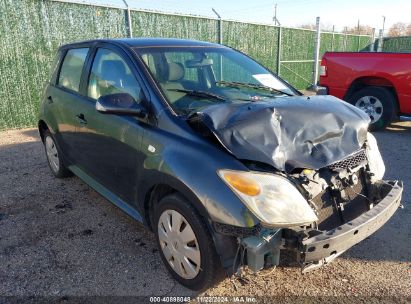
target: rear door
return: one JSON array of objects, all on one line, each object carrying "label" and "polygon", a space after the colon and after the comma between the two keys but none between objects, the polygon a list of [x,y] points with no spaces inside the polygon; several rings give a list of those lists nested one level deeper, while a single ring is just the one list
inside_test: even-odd
[{"label": "rear door", "polygon": [[80,93],[80,87],[82,74],[89,50],[87,47],[69,49],[65,51],[62,60],[55,84],[50,86],[47,91],[45,96],[47,104],[47,109],[48,113],[46,113],[48,124],[54,128],[56,140],[64,156],[71,164],[75,164],[77,149],[77,143],[76,128],[83,121],[76,115],[81,107],[84,98]]},{"label": "rear door", "polygon": [[96,100],[101,96],[117,93],[128,93],[137,100],[142,91],[141,82],[136,74],[135,68],[127,54],[120,49],[109,45],[105,45],[93,51],[93,58],[89,66],[88,78],[84,82],[84,93],[87,97],[77,115],[82,117],[85,122],[77,129],[81,141],[78,158],[79,167],[99,183],[124,201],[133,204],[136,200],[136,186],[139,169],[142,165],[143,157],[140,149],[145,123],[133,116],[110,114],[102,114],[95,109]]}]

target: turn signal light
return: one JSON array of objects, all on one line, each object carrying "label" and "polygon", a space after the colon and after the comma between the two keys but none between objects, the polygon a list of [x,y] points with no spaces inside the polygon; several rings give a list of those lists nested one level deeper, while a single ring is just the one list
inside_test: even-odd
[{"label": "turn signal light", "polygon": [[256,196],[260,194],[261,190],[260,185],[253,180],[240,174],[233,172],[228,172],[224,173],[224,179],[233,187],[239,191],[247,195],[252,196]]}]

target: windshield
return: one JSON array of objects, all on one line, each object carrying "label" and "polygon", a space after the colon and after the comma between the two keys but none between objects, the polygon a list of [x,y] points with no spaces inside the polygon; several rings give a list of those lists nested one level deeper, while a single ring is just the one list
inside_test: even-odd
[{"label": "windshield", "polygon": [[225,47],[155,47],[151,48],[134,48],[140,56],[161,88],[172,108],[179,114],[187,114],[209,105],[217,103],[228,103],[263,102],[281,96],[289,96],[298,94],[293,88],[253,60],[241,53]]}]

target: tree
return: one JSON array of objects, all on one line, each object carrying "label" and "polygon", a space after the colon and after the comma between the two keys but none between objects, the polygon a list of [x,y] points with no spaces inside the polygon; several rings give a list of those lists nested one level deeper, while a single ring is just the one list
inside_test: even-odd
[{"label": "tree", "polygon": [[371,26],[367,25],[361,25],[361,23],[359,27],[357,26],[348,27],[347,26],[346,33],[351,34],[369,35],[372,34],[373,29]]},{"label": "tree", "polygon": [[[300,28],[314,30],[316,30],[316,24],[302,24],[296,27]],[[331,32],[333,27],[332,25],[326,24],[321,23],[321,31],[324,31]]]},{"label": "tree", "polygon": [[390,27],[388,32],[388,36],[392,37],[405,36],[411,35],[411,23],[407,24],[403,22],[397,22]]},{"label": "tree", "polygon": [[[358,30],[358,26],[348,27],[342,31],[340,32],[351,34],[355,34],[368,35],[372,34],[373,29],[371,26],[367,25],[360,25],[359,29]],[[317,29],[315,24],[303,24],[297,27],[301,28],[313,30]],[[321,29],[322,31],[331,32],[333,27],[332,25],[328,24],[321,24]]]}]

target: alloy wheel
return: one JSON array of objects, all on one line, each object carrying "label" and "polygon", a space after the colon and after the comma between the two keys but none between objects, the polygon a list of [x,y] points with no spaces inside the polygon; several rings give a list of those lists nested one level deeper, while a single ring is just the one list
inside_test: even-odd
[{"label": "alloy wheel", "polygon": [[359,108],[368,114],[371,120],[371,123],[375,123],[377,121],[382,117],[383,113],[383,106],[381,101],[377,98],[373,96],[364,96],[357,100],[355,104],[355,106]]}]

